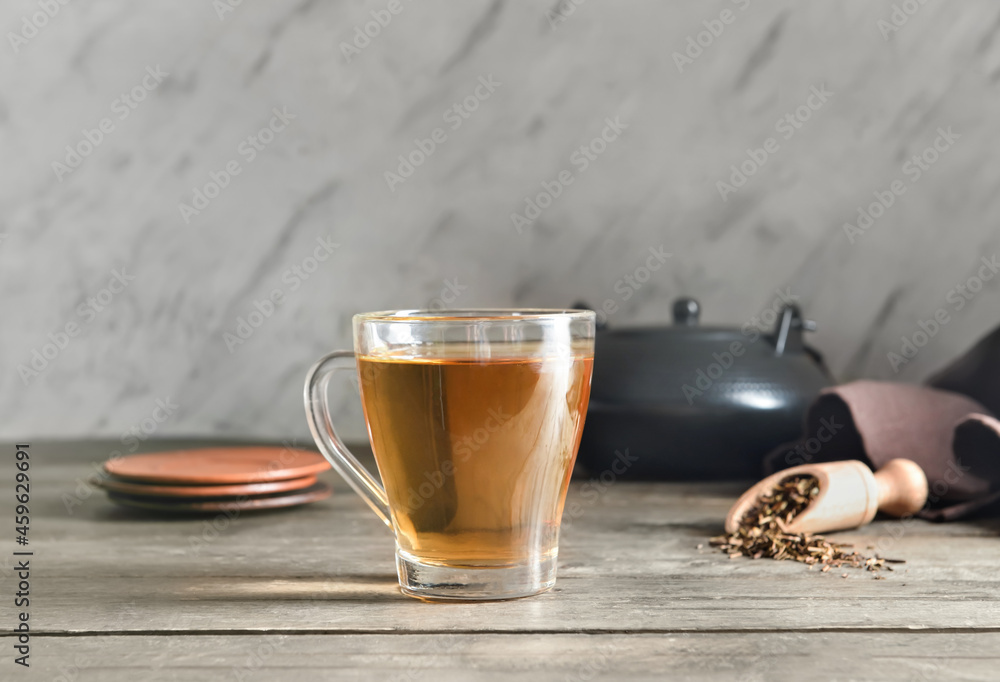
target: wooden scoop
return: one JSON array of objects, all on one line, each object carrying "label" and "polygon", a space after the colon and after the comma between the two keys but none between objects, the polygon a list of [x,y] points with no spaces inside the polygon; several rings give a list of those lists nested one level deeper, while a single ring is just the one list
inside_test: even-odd
[{"label": "wooden scoop", "polygon": [[760,496],[770,491],[785,478],[798,475],[811,475],[818,479],[819,492],[806,509],[797,515],[787,527],[788,533],[818,533],[855,528],[869,523],[879,511],[897,517],[914,514],[925,505],[928,494],[928,483],[923,470],[913,461],[906,459],[892,459],[874,475],[868,466],[857,460],[851,460],[803,465],[784,470],[767,477],[746,491],[731,508],[726,518],[725,529],[727,533],[735,532],[745,514],[756,505]]}]

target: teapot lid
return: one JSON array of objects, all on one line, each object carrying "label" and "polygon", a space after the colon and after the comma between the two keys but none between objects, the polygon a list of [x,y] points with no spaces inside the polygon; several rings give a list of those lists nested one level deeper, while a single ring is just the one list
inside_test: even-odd
[{"label": "teapot lid", "polygon": [[[689,297],[678,297],[672,305],[673,325],[643,326],[624,328],[611,328],[605,323],[598,322],[598,331],[604,334],[610,333],[617,337],[635,339],[652,336],[660,338],[666,336],[676,340],[687,339],[705,342],[727,342],[731,340],[744,340],[751,332],[747,330],[748,322],[741,327],[709,326],[700,326],[701,306],[696,299]],[[775,355],[779,356],[789,352],[801,352],[806,349],[802,332],[816,330],[816,322],[804,318],[798,306],[789,303],[776,312],[776,319],[773,331],[769,332],[757,325],[753,328],[772,342]],[[582,302],[574,307],[587,308]]]}]

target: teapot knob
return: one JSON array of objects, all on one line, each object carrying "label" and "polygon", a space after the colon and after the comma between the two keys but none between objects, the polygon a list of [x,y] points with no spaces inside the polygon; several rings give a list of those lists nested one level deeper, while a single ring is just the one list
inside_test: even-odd
[{"label": "teapot knob", "polygon": [[694,298],[683,297],[677,299],[673,305],[673,317],[675,325],[698,325],[700,314],[700,305]]}]

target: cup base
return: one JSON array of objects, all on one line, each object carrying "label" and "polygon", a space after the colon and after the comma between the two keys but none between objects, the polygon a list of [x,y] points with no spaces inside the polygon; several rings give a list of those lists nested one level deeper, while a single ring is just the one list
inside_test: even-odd
[{"label": "cup base", "polygon": [[557,559],[555,554],[528,564],[498,567],[453,567],[424,563],[401,550],[397,550],[396,561],[401,591],[408,596],[430,601],[483,601],[515,599],[535,595],[548,590],[555,586]]}]

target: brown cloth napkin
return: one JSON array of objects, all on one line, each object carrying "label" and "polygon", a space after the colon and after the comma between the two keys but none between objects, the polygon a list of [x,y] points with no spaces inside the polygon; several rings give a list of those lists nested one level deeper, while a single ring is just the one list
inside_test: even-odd
[{"label": "brown cloth napkin", "polygon": [[996,417],[1000,412],[1000,327],[976,344],[970,351],[930,379],[927,386],[875,381],[859,381],[823,390],[808,410],[802,440],[778,447],[764,458],[765,471],[769,474],[798,464],[859,458],[876,470],[893,458],[909,458],[921,466],[927,476],[930,490],[927,507],[918,514],[931,520],[952,520],[976,512],[1000,512],[1000,421]]}]

